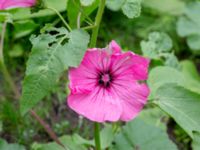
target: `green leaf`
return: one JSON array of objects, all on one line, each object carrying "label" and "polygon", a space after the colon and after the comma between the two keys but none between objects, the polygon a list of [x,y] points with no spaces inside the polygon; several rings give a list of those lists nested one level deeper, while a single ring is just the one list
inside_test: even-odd
[{"label": "green leaf", "polygon": [[189,70],[188,70],[187,74],[183,72],[186,72],[184,71],[182,72],[170,67],[166,67],[161,66],[163,67],[159,67],[153,68],[150,72],[148,82],[149,87],[150,85],[151,92],[151,96],[149,97],[154,97],[155,93],[160,86],[165,84],[168,83],[175,83],[188,89],[189,90],[199,93],[200,93],[200,83],[199,81],[194,79]]},{"label": "green leaf", "polygon": [[12,15],[10,13],[4,12],[0,12],[0,23],[7,22],[12,23],[13,22],[12,19]]},{"label": "green leaf", "polygon": [[181,62],[182,72],[185,79],[184,86],[185,87],[195,92],[200,93],[200,77],[195,65],[194,64],[194,63],[188,60],[184,61]]},{"label": "green leaf", "polygon": [[160,86],[165,84],[168,83],[175,83],[181,85],[184,81],[185,80],[183,76],[180,72],[173,68],[165,66],[166,67],[160,66],[162,67],[156,67],[151,70],[149,74],[148,83],[148,84],[150,87],[151,91],[151,95],[154,96],[157,90]]},{"label": "green leaf", "polygon": [[110,146],[114,138],[114,133],[112,127],[113,126],[107,125],[106,125],[100,133],[101,141],[101,145],[102,149],[105,149]]},{"label": "green leaf", "polygon": [[179,62],[177,58],[174,54],[175,53],[167,53],[169,54],[165,54],[164,58],[165,56],[165,63],[163,63],[167,66],[175,68],[179,70],[180,70],[181,67],[180,66]]},{"label": "green leaf", "polygon": [[160,12],[165,13],[172,15],[180,15],[182,14],[184,10],[185,4],[183,1],[179,0],[143,0],[142,2],[143,6],[150,8],[151,8]]},{"label": "green leaf", "polygon": [[141,45],[142,53],[143,51],[144,56],[149,57],[154,59],[158,59],[162,53],[170,52],[172,48],[172,41],[170,37],[165,33],[155,32],[151,32],[153,33],[150,33],[148,37],[148,41],[142,41],[140,45]]},{"label": "green leaf", "polygon": [[194,132],[193,135],[194,133],[194,138],[192,144],[192,146],[193,150],[200,150],[200,132]]},{"label": "green leaf", "polygon": [[106,1],[106,5],[110,10],[115,11],[116,11],[120,10],[123,5],[126,1],[127,0],[108,0]]},{"label": "green leaf", "polygon": [[175,84],[169,83],[170,84],[165,84],[160,87],[159,88],[156,92],[156,101],[153,102],[156,104],[162,109],[170,115],[192,138],[194,137],[192,132],[195,131],[200,131],[200,105],[200,94],[195,93]]},{"label": "green leaf", "polygon": [[125,0],[127,1],[123,4],[122,8],[122,12],[129,18],[135,18],[140,16],[141,10],[141,0]]},{"label": "green leaf", "polygon": [[[27,63],[26,75],[23,84],[22,94],[21,101],[21,113],[24,114],[37,104],[40,100],[50,93],[56,84],[63,72],[70,66],[77,66],[80,62],[83,56],[89,42],[89,35],[85,31],[79,30],[74,30],[69,33],[63,28],[59,29],[53,29],[58,33],[54,35],[50,35],[49,33],[39,35],[39,36],[30,38],[33,45],[31,54]],[[66,38],[69,38],[68,43],[62,44]]]},{"label": "green leaf", "polygon": [[95,0],[80,0],[81,4],[84,6],[88,6],[92,4]]},{"label": "green leaf", "polygon": [[157,107],[153,108],[144,109],[139,115],[139,118],[143,120],[144,122],[148,124],[153,125],[162,129],[165,130],[168,128],[166,126],[168,118],[167,114],[166,114]]},{"label": "green leaf", "polygon": [[0,139],[0,150],[25,150],[25,147],[21,145],[17,144],[9,144],[5,141],[2,139]]},{"label": "green leaf", "polygon": [[[18,21],[14,22],[14,34],[15,38],[21,38],[28,35],[36,29],[39,25],[37,24],[32,20],[20,20],[22,21]],[[23,29],[22,27],[23,25]]]},{"label": "green leaf", "polygon": [[182,68],[182,71],[183,73],[186,78],[194,79],[196,83],[197,82],[200,82],[200,78],[199,73],[197,70],[196,66],[195,65],[192,61],[188,60],[185,60],[180,63]]},{"label": "green leaf", "polygon": [[[61,142],[62,143],[63,143],[66,148],[70,150],[87,150],[85,146],[83,145],[77,144],[76,140],[75,142],[72,136],[68,136],[66,135],[64,136],[60,138],[59,138]],[[51,143],[42,144],[38,143],[34,143],[31,147],[31,150],[64,150],[64,148],[56,143],[57,142],[49,142]]]},{"label": "green leaf", "polygon": [[115,144],[112,149],[113,150],[139,150],[137,149],[144,150],[148,150],[152,149],[155,150],[159,150],[163,149],[163,145],[165,148],[165,150],[177,150],[177,148],[173,142],[169,140],[168,136],[167,136],[166,132],[161,129],[149,124],[147,124],[141,120],[139,119],[134,119],[134,120],[128,123],[123,127],[121,132],[117,135],[114,142]]},{"label": "green leaf", "polygon": [[184,12],[184,16],[180,17],[177,23],[177,31],[179,35],[179,36],[184,37],[188,38],[187,39],[188,46],[196,53],[200,53],[200,29],[199,31],[200,25],[200,2],[194,2],[189,4],[188,4]]}]

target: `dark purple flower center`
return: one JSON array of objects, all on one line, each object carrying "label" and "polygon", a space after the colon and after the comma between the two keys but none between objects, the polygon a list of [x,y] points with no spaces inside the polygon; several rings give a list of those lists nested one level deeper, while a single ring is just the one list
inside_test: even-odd
[{"label": "dark purple flower center", "polygon": [[103,72],[99,73],[98,80],[98,85],[105,87],[109,87],[113,79],[112,74],[111,73],[107,71],[108,72]]}]

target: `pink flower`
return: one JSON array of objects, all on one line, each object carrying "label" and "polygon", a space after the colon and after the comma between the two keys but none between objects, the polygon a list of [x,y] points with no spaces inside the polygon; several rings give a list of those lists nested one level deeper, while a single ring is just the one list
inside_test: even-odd
[{"label": "pink flower", "polygon": [[149,59],[142,57],[131,52],[121,52],[120,46],[114,41],[112,41],[107,48],[102,49],[98,48],[88,49],[79,67],[75,68],[70,68],[69,73],[69,78],[70,82],[69,86],[71,91],[70,95],[68,97],[68,103],[69,107],[81,115],[93,121],[99,122],[110,121],[116,121],[120,120],[124,121],[128,121],[136,117],[146,103],[150,91],[147,85],[143,83],[138,82],[138,80],[146,80],[148,76]]},{"label": "pink flower", "polygon": [[30,7],[36,4],[36,0],[0,0],[0,10],[11,9],[9,8],[24,7]]}]

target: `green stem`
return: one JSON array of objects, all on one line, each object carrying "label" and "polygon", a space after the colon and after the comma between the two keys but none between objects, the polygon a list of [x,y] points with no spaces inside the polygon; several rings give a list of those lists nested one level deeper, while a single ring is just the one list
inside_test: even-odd
[{"label": "green stem", "polygon": [[69,31],[73,30],[71,28],[62,16],[59,12],[59,10],[58,12],[55,8],[51,7],[47,7],[47,9],[49,9],[53,11],[57,14],[64,24],[68,29]]},{"label": "green stem", "polygon": [[101,146],[100,135],[100,124],[96,122],[94,124],[94,131],[95,141],[95,145],[96,149],[94,150],[101,150]]},{"label": "green stem", "polygon": [[4,44],[4,38],[6,30],[7,23],[5,21],[2,26],[1,38],[0,45],[0,61],[4,62],[3,50]]},{"label": "green stem", "polygon": [[90,45],[90,47],[95,47],[96,45],[97,38],[98,34],[101,21],[105,6],[105,4],[106,0],[100,0],[100,2],[96,18],[95,19],[95,26],[97,27],[93,28],[91,40]]},{"label": "green stem", "polygon": [[7,67],[6,67],[4,62],[1,60],[0,61],[0,67],[4,77],[6,81],[9,85],[16,97],[17,98],[21,97],[20,96],[20,93],[19,93],[17,88],[14,83],[14,81],[13,81],[11,76],[9,72],[8,71]]},{"label": "green stem", "polygon": [[82,27],[81,29],[87,30],[92,29],[96,27],[95,25],[91,25],[91,26]]},{"label": "green stem", "polygon": [[19,97],[20,95],[20,93],[19,93],[17,88],[16,87],[14,82],[5,64],[4,59],[3,48],[4,50],[4,40],[6,29],[7,23],[5,22],[4,21],[1,35],[0,50],[0,68],[6,81],[9,85],[16,97]]},{"label": "green stem", "polygon": [[[105,4],[106,0],[100,0],[99,6],[95,20],[95,25],[92,31],[91,41],[90,43],[90,47],[95,47],[96,45],[97,38],[99,30],[100,25],[104,11],[105,7]],[[99,129],[100,131],[99,123],[95,122],[94,125],[94,130],[95,144],[96,150],[101,150],[100,132]]]}]

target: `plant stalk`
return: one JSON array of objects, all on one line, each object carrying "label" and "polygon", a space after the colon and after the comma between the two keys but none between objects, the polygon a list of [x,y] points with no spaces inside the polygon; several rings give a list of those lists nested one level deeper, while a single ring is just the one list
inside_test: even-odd
[{"label": "plant stalk", "polygon": [[96,149],[94,150],[101,150],[101,146],[100,135],[100,124],[96,122],[94,124],[94,131],[95,145]]},{"label": "plant stalk", "polygon": [[100,2],[97,14],[95,20],[95,28],[93,28],[92,33],[90,45],[90,47],[95,47],[96,45],[97,38],[99,30],[100,25],[104,11],[105,7],[105,4],[106,0],[100,0]]},{"label": "plant stalk", "polygon": [[62,21],[69,31],[71,31],[72,30],[70,26],[68,24],[60,13],[60,12],[55,9],[56,8],[51,7],[47,7],[47,9],[51,10],[57,14]]},{"label": "plant stalk", "polygon": [[[99,6],[95,20],[94,28],[93,28],[91,37],[90,46],[91,47],[95,47],[96,45],[99,29],[103,14],[104,13],[105,5],[106,0],[100,0]],[[95,144],[96,150],[101,150],[101,146],[100,133],[100,127],[99,123],[95,122],[94,125],[94,132]]]}]

